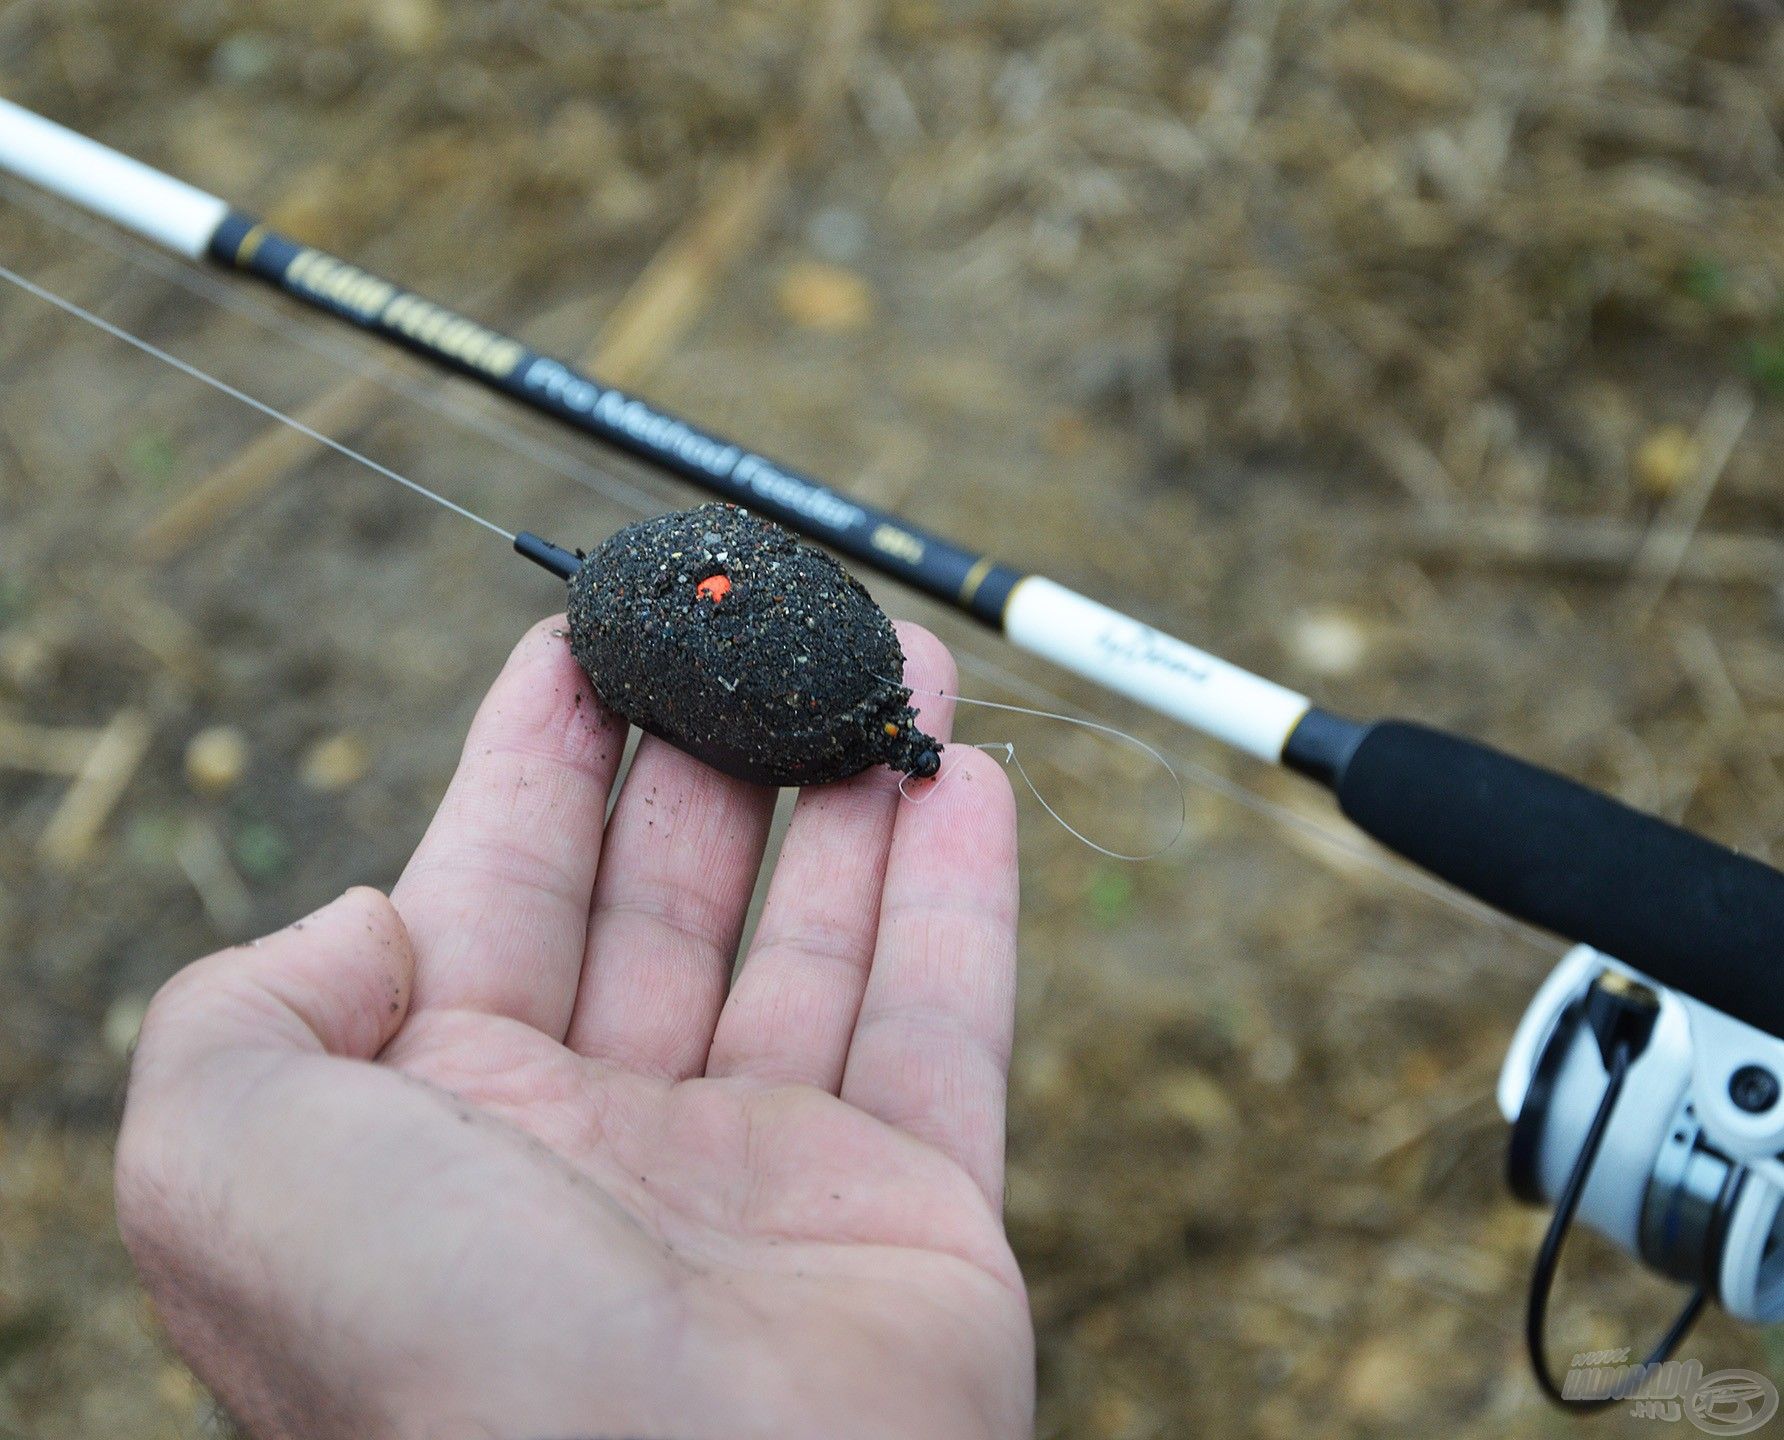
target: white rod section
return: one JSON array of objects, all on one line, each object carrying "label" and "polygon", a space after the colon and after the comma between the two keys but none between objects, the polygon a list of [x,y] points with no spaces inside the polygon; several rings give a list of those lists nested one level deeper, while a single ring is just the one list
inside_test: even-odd
[{"label": "white rod section", "polygon": [[45,190],[189,258],[200,259],[229,208],[225,202],[0,98],[0,166]]},{"label": "white rod section", "polygon": [[1267,762],[1278,763],[1287,738],[1311,706],[1307,698],[1220,659],[1045,578],[1031,574],[1016,585],[1005,609],[1004,632],[1012,643]]}]

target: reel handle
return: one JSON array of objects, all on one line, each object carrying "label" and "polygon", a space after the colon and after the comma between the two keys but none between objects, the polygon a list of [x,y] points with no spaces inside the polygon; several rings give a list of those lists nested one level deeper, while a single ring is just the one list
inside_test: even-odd
[{"label": "reel handle", "polygon": [[1284,747],[1284,763],[1329,785],[1348,819],[1395,852],[1505,913],[1611,955],[1658,981],[1777,1037],[1784,1031],[1784,872],[1540,767],[1463,737],[1401,720],[1358,723],[1315,709],[1305,717]]}]

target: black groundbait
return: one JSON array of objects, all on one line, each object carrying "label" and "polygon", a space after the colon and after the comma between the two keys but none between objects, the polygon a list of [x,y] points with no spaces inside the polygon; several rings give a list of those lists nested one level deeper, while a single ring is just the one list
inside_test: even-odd
[{"label": "black groundbait", "polygon": [[736,779],[776,786],[800,786],[840,780],[882,763],[922,779],[937,773],[942,745],[917,727],[909,690],[884,677],[903,675],[904,657],[891,622],[863,587],[833,559],[782,528],[733,505],[716,503],[631,524],[588,555],[567,582],[571,649],[603,701],[633,723]]}]

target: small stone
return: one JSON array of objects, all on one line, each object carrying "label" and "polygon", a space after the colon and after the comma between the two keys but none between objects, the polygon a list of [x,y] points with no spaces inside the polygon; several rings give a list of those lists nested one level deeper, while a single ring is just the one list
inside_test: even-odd
[{"label": "small stone", "polygon": [[554,111],[541,136],[541,151],[567,174],[599,175],[609,166],[623,163],[621,139],[615,126],[598,104],[582,99],[571,99]]},{"label": "small stone", "polygon": [[1238,1127],[1238,1116],[1225,1092],[1215,1080],[1201,1071],[1186,1069],[1166,1073],[1157,1083],[1156,1092],[1166,1111],[1200,1135],[1216,1136],[1230,1133]]},{"label": "small stone", "polygon": [[1426,1393],[1426,1379],[1423,1361],[1400,1335],[1384,1335],[1367,1344],[1353,1356],[1340,1383],[1340,1397],[1344,1410],[1355,1419],[1379,1422],[1410,1416]]},{"label": "small stone", "polygon": [[656,212],[658,203],[657,191],[641,176],[622,162],[616,162],[600,172],[587,207],[593,219],[602,225],[621,230],[645,224]]},{"label": "small stone", "polygon": [[54,657],[49,646],[40,635],[20,630],[0,634],[0,676],[20,691],[35,689],[50,678],[54,668]]},{"label": "small stone", "polygon": [[194,790],[206,797],[220,796],[235,788],[245,774],[250,758],[249,744],[243,732],[234,726],[217,725],[198,731],[187,744],[184,760],[185,776]]},{"label": "small stone", "polygon": [[830,333],[844,333],[860,329],[870,322],[875,311],[871,289],[861,277],[846,269],[819,261],[801,261],[790,266],[782,276],[778,290],[779,306],[788,318],[803,328]]},{"label": "small stone", "polygon": [[870,239],[866,223],[858,212],[844,207],[833,206],[818,210],[806,227],[807,238],[813,249],[829,261],[845,264],[858,258],[867,249]]},{"label": "small stone", "polygon": [[1667,424],[1652,430],[1638,446],[1634,458],[1634,473],[1640,488],[1651,497],[1664,498],[1678,489],[1695,474],[1701,461],[1700,447],[1691,432],[1681,425]]},{"label": "small stone", "polygon": [[277,68],[279,57],[276,43],[263,33],[255,31],[238,31],[222,40],[211,54],[208,67],[211,78],[223,85],[251,85],[265,78]]},{"label": "small stone", "polygon": [[314,744],[303,759],[300,776],[307,787],[323,793],[336,793],[350,788],[364,778],[369,766],[369,757],[363,742],[351,733],[342,733],[322,740]]},{"label": "small stone", "polygon": [[1280,1035],[1271,1035],[1262,1041],[1252,1053],[1250,1063],[1253,1076],[1263,1084],[1277,1086],[1287,1083],[1294,1076],[1299,1065],[1299,1055],[1292,1042]]},{"label": "small stone", "polygon": [[1333,677],[1354,673],[1367,655],[1368,641],[1362,626],[1350,615],[1338,610],[1311,610],[1299,612],[1291,621],[1287,637],[1288,650],[1300,664],[1319,675]]},{"label": "small stone", "polygon": [[369,17],[374,31],[382,42],[396,52],[407,55],[418,55],[436,48],[444,31],[444,21],[436,0],[380,0],[369,9]]}]

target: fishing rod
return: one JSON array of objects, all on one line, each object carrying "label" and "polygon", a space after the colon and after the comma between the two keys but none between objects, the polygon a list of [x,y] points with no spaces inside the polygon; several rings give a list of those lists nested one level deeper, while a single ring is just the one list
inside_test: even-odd
[{"label": "fishing rod", "polygon": [[[1576,1215],[1665,1273],[1695,1282],[1701,1294],[1655,1354],[1668,1353],[1708,1292],[1748,1320],[1784,1317],[1784,990],[1777,966],[1784,947],[1784,873],[1552,772],[1458,735],[1400,719],[1353,720],[1045,577],[1022,572],[869,505],[337,257],[279,234],[226,202],[5,100],[0,100],[0,167],[179,255],[249,276],[710,493],[750,508],[969,615],[1015,645],[1250,755],[1324,784],[1351,822],[1391,850],[1504,913],[1580,943],[1540,991],[1511,1048],[1499,1094],[1513,1131],[1513,1187],[1557,1207],[1533,1289],[1530,1350],[1546,1389],[1561,1399],[1541,1353],[1542,1319],[1559,1244]],[[533,534],[500,532],[524,556],[567,579],[577,559]],[[1645,1177],[1634,1196],[1607,1184],[1600,1154],[1618,1157],[1617,1175]]]}]

